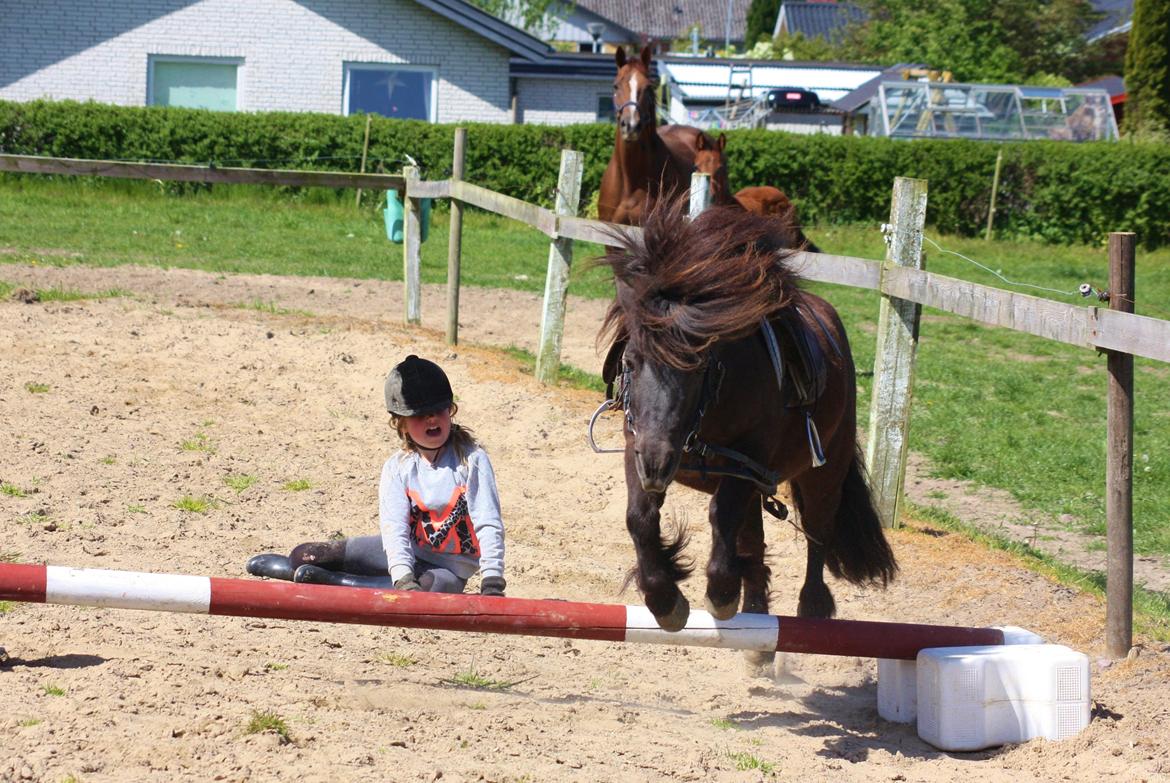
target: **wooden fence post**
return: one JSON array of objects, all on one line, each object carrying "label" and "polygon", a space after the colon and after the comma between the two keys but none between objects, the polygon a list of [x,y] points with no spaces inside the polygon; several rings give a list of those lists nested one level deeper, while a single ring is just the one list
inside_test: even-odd
[{"label": "wooden fence post", "polygon": [[[1113,658],[1126,657],[1132,645],[1133,561],[1132,486],[1134,361],[1131,354],[1109,350],[1107,361],[1109,378],[1108,398],[1106,504],[1107,520],[1107,580],[1106,633],[1107,654]],[[1110,310],[1134,313],[1135,287],[1135,233],[1115,232],[1109,235],[1108,248],[1110,272],[1109,293]]]},{"label": "wooden fence post", "polygon": [[[366,170],[367,157],[368,151],[371,123],[373,115],[367,115],[362,153],[361,157],[360,172],[364,174]],[[362,195],[362,188],[359,187],[356,191],[355,202],[355,207],[360,207]]]},{"label": "wooden fence post", "polygon": [[689,211],[689,217],[692,221],[710,205],[710,175],[704,173],[694,172],[691,179]]},{"label": "wooden fence post", "polygon": [[996,203],[1002,165],[1003,155],[1003,151],[1001,147],[997,153],[996,161],[994,171],[985,236],[985,241],[989,241],[992,237],[994,217],[996,212]]},{"label": "wooden fence post", "polygon": [[[463,209],[463,203],[455,198],[450,198],[450,220],[447,273],[447,316],[446,339],[448,344],[455,345],[458,341],[458,324],[461,264],[461,240]],[[463,180],[466,142],[466,128],[456,128],[454,138],[453,162],[451,180],[454,182]]]},{"label": "wooden fence post", "polygon": [[[536,363],[536,376],[541,383],[548,384],[555,382],[559,366],[567,295],[572,257],[573,239],[557,237],[550,244],[538,355]],[[574,150],[562,150],[556,198],[555,211],[558,216],[576,217],[579,207],[584,155]]]},{"label": "wooden fence post", "polygon": [[407,325],[421,323],[421,280],[420,263],[421,241],[421,204],[419,199],[410,196],[410,186],[419,180],[419,169],[414,166],[405,166],[403,172],[406,182],[404,203],[404,320]]},{"label": "wooden fence post", "polygon": [[[895,527],[898,521],[898,509],[905,471],[913,376],[921,305],[883,293],[880,306],[866,457],[874,500],[884,527]],[[900,177],[895,179],[891,209],[892,228],[883,269],[896,265],[923,269],[922,238],[927,201],[927,181]]]}]

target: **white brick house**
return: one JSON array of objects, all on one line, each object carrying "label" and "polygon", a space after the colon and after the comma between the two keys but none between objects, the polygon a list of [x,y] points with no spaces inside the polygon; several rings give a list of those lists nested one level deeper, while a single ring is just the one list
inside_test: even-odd
[{"label": "white brick house", "polygon": [[460,0],[35,0],[6,6],[0,17],[0,100],[62,99],[89,100],[127,106],[178,105],[238,111],[284,111],[346,114],[360,111],[440,122],[592,122],[598,117],[597,94],[608,94],[612,75],[594,61],[595,78],[576,65],[567,66],[548,45]]}]

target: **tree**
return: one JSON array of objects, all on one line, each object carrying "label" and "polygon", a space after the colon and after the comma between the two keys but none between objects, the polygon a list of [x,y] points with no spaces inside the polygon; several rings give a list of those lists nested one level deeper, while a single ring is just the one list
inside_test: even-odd
[{"label": "tree", "polygon": [[576,4],[571,0],[469,0],[469,2],[490,14],[526,30],[535,35],[542,36],[549,34],[556,28],[558,20],[554,18],[554,14],[568,13]]},{"label": "tree", "polygon": [[829,59],[890,65],[900,62],[911,62],[951,71],[956,80],[1009,83],[1020,82],[1046,75],[1064,75],[1075,70],[1086,49],[1084,34],[1099,16],[1087,0],[937,0],[926,4],[918,0],[857,0],[866,12],[866,19],[848,26],[838,41],[831,45]]},{"label": "tree", "polygon": [[752,0],[747,13],[745,36],[745,48],[750,49],[759,41],[761,37],[771,38],[778,18],[781,0]]},{"label": "tree", "polygon": [[1129,43],[1125,60],[1125,79],[1127,95],[1124,123],[1125,132],[1136,136],[1165,138],[1170,135],[1170,46],[1170,5],[1163,0],[1135,0]]}]

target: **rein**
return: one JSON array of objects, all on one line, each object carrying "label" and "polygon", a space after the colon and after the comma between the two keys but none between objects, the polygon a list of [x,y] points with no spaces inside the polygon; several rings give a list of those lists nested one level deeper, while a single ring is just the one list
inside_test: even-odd
[{"label": "rein", "polygon": [[[699,439],[698,435],[708,403],[717,401],[725,373],[724,365],[717,360],[713,363],[709,358],[704,369],[703,388],[692,426],[684,440],[683,451],[698,456],[698,463],[680,464],[679,468],[696,471],[705,479],[709,474],[733,476],[753,482],[767,496],[773,496],[777,490],[780,476],[776,471],[768,471],[764,466],[742,453],[726,447],[711,445]],[[720,456],[734,464],[723,469],[708,467],[705,460],[710,456]]]}]

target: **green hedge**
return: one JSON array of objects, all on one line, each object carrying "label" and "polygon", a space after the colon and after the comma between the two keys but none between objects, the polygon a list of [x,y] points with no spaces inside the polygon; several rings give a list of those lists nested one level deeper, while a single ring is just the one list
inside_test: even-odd
[{"label": "green hedge", "polygon": [[[0,102],[0,152],[48,156],[357,171],[366,123],[365,116],[280,113],[229,113],[154,107],[116,107],[93,103],[35,101],[27,103]],[[734,187],[765,183],[781,187],[797,202],[806,223],[887,221],[893,177],[920,177],[930,182],[928,222],[941,232],[974,235],[984,231],[996,154],[1001,145],[963,140],[898,141],[866,137],[807,136],[765,131],[728,132],[729,175]],[[1170,145],[1150,143],[1069,143],[1037,141],[1002,145],[1004,161],[997,203],[996,231],[1000,237],[1025,237],[1060,243],[1102,243],[1109,231],[1133,231],[1146,248],[1170,244]],[[475,183],[527,200],[551,206],[562,147],[581,150],[585,155],[584,204],[598,185],[614,143],[612,125],[557,126],[468,124],[467,178]],[[399,171],[406,154],[420,162],[424,178],[440,179],[450,174],[453,126],[374,118],[371,129],[368,170]]]}]

